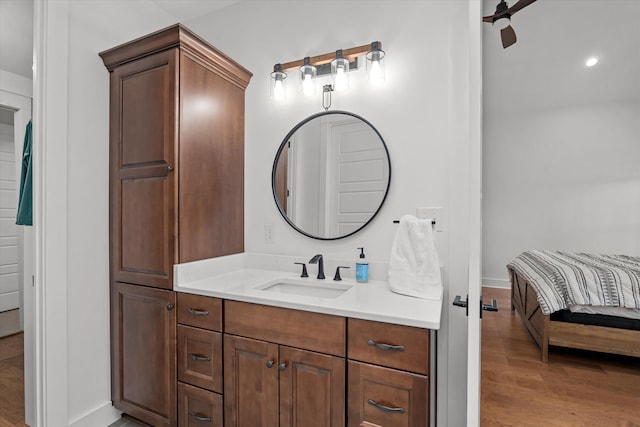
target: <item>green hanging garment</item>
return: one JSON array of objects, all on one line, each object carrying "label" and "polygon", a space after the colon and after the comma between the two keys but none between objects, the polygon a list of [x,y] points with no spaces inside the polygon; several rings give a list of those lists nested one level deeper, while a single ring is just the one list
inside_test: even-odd
[{"label": "green hanging garment", "polygon": [[23,149],[21,179],[16,224],[33,226],[32,213],[33,208],[32,193],[32,123],[30,120],[26,127]]}]

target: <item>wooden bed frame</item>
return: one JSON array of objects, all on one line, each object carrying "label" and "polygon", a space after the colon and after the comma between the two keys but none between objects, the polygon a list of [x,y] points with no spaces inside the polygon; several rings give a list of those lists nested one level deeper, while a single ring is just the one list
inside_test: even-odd
[{"label": "wooden bed frame", "polygon": [[527,280],[520,276],[513,270],[509,269],[511,284],[511,308],[517,310],[523,323],[541,349],[542,362],[548,362],[549,345],[588,350],[629,356],[640,357],[640,331],[557,321],[551,320],[549,315],[544,315],[537,300],[536,292]]}]

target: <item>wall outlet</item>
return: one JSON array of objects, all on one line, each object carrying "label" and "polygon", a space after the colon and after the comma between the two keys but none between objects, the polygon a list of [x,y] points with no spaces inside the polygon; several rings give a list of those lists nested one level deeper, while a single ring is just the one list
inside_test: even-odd
[{"label": "wall outlet", "polygon": [[268,223],[270,224],[265,224],[264,229],[264,243],[267,244],[275,244],[274,228],[274,224]]},{"label": "wall outlet", "polygon": [[436,221],[435,227],[435,231],[440,232],[444,230],[446,218],[445,220],[444,210],[443,207],[417,207],[416,210],[416,217],[420,219],[426,219],[431,218]]}]

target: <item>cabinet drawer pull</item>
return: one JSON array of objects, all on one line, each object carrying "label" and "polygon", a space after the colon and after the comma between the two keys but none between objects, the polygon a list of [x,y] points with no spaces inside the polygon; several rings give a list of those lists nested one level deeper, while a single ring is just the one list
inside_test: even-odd
[{"label": "cabinet drawer pull", "polygon": [[190,314],[197,316],[205,316],[209,314],[209,312],[205,310],[200,310],[191,308],[187,309],[189,310]]},{"label": "cabinet drawer pull", "polygon": [[400,407],[391,407],[383,405],[378,403],[372,399],[368,399],[367,403],[383,411],[388,412],[398,413],[402,414],[405,413],[405,409]]},{"label": "cabinet drawer pull", "polygon": [[268,368],[272,368],[274,365],[274,361],[272,360],[270,360],[266,362],[266,367]]},{"label": "cabinet drawer pull", "polygon": [[377,347],[378,348],[384,350],[404,351],[405,347],[402,345],[393,345],[381,343],[379,343],[370,339],[368,341],[368,345]]},{"label": "cabinet drawer pull", "polygon": [[211,417],[208,417],[199,413],[192,411],[190,411],[190,416],[193,418],[198,421],[205,422],[210,422],[212,421]]},{"label": "cabinet drawer pull", "polygon": [[279,371],[283,371],[285,370],[287,365],[286,364],[285,362],[278,364],[278,369]]},{"label": "cabinet drawer pull", "polygon": [[191,353],[190,352],[190,357],[195,361],[209,361],[212,359],[209,357],[197,354]]},{"label": "cabinet drawer pull", "polygon": [[174,304],[169,303],[168,305],[167,303],[166,309],[169,311],[173,309],[174,308]]}]

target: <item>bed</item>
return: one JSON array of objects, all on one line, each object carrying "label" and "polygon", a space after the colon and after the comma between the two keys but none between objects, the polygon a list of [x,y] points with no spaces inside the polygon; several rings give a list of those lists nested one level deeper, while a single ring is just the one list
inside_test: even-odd
[{"label": "bed", "polygon": [[548,362],[549,346],[556,346],[581,349],[636,357],[640,357],[640,257],[621,255],[600,255],[553,251],[528,251],[522,253],[507,265],[511,282],[511,296],[512,308],[518,312],[523,323],[540,348],[542,361]]}]

